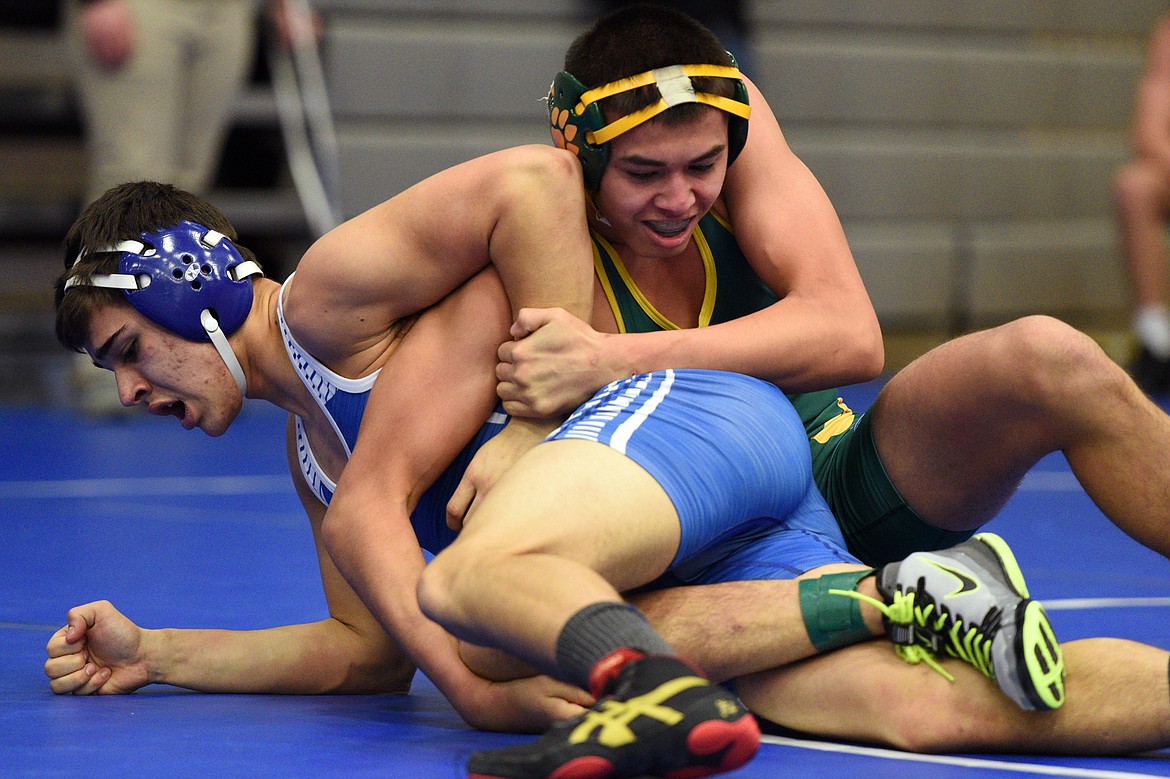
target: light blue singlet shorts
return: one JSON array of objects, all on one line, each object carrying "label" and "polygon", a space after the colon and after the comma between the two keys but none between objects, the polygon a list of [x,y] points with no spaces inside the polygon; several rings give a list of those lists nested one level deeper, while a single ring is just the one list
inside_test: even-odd
[{"label": "light blue singlet shorts", "polygon": [[800,419],[785,395],[771,383],[735,373],[687,369],[636,375],[605,386],[545,440],[576,439],[600,442],[622,453],[644,468],[665,490],[680,516],[681,543],[669,571],[655,586],[792,578],[813,568],[832,563],[859,563],[847,550],[840,528],[813,482],[807,436]]}]

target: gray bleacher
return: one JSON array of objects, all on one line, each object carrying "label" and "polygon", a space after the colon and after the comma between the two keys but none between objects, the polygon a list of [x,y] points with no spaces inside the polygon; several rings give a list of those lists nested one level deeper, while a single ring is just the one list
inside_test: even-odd
[{"label": "gray bleacher", "polygon": [[[1110,207],[1110,177],[1127,154],[1127,125],[1147,32],[1166,5],[1158,0],[868,0],[755,0],[750,6],[755,25],[754,78],[771,103],[791,144],[822,182],[839,211],[879,314],[887,327],[964,329],[1039,310],[1083,324],[1124,320],[1125,295]],[[588,16],[578,0],[316,0],[326,20],[326,68],[340,145],[343,207],[350,216],[446,166],[513,144],[547,142],[541,99],[567,45]],[[35,226],[40,241],[56,237],[72,217],[83,155],[78,134],[0,139],[0,248]],[[10,124],[26,112],[30,122],[51,124],[71,110],[62,48],[53,33],[0,31],[0,104]],[[229,214],[253,229],[292,234],[305,229],[288,184],[270,190],[223,192]],[[255,88],[241,104],[240,122],[275,124],[270,96]],[[0,299],[11,305],[16,274],[0,269]]]},{"label": "gray bleacher", "polygon": [[1128,123],[1147,32],[1166,5],[1160,2],[935,2],[756,3],[761,26],[761,80],[793,145],[822,181],[841,214],[858,261],[884,323],[961,328],[998,322],[1029,312],[1046,311],[1083,323],[1118,317],[1126,305],[1110,202],[1111,177],[1128,152]]},{"label": "gray bleacher", "polygon": [[[839,210],[876,306],[886,326],[962,329],[1041,310],[1085,324],[1123,319],[1125,299],[1110,205],[1111,177],[1127,153],[1127,126],[1147,32],[1166,4],[1156,1],[932,0],[871,2],[816,0],[800,3],[758,0],[751,5],[756,37],[754,77],[779,117],[791,144],[817,174]],[[545,142],[539,98],[585,16],[576,2],[411,2],[407,0],[334,0],[318,3],[330,16],[329,76],[339,123],[346,210],[354,212],[440,168],[513,143]]]}]

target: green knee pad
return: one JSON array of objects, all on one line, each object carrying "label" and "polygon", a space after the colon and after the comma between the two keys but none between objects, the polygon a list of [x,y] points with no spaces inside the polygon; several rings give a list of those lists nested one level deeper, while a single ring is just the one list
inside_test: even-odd
[{"label": "green knee pad", "polygon": [[854,591],[860,580],[873,573],[873,569],[824,575],[814,579],[804,579],[799,582],[800,606],[805,626],[812,644],[821,653],[863,641],[873,637],[862,618],[860,601],[854,598],[829,593],[830,590]]}]

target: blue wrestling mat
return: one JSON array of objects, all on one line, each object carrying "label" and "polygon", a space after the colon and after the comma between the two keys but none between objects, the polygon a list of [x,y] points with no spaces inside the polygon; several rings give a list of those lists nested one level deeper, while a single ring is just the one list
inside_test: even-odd
[{"label": "blue wrestling mat", "polygon": [[[51,695],[42,669],[45,645],[72,606],[105,597],[141,626],[255,628],[320,619],[326,615],[309,528],[294,495],[283,457],[283,416],[257,404],[220,440],[182,431],[176,422],[138,416],[100,422],[57,410],[22,407],[0,408],[0,547],[5,553],[0,591],[0,776],[7,777],[195,777],[461,777],[470,752],[523,739],[467,729],[430,683],[420,675],[410,696],[255,696],[199,694],[157,685],[128,696],[80,698]],[[1170,562],[1131,541],[1103,518],[1076,483],[1062,457],[1052,456],[1038,465],[991,528],[1012,542],[1034,595],[1044,601],[1062,640],[1108,633],[1170,648]],[[757,759],[728,777],[999,777],[1033,775],[1092,777],[1170,776],[1170,751],[1129,758],[1032,758],[986,755],[920,756],[842,744],[768,737]],[[846,392],[849,404],[861,410],[872,402],[876,384]]]}]

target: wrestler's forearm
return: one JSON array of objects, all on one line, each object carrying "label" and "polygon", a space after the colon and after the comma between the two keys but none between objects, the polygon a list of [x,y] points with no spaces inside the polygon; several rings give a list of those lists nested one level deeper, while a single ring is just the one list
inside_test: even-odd
[{"label": "wrestler's forearm", "polygon": [[498,214],[489,241],[490,256],[507,291],[514,315],[522,308],[560,307],[585,320],[591,315],[594,288],[591,244],[586,225],[581,168],[575,156],[559,150],[542,149],[520,155],[503,171],[487,199]]},{"label": "wrestler's forearm", "polygon": [[408,693],[414,668],[402,657],[374,646],[338,621],[329,619],[320,622],[249,631],[209,629],[167,629],[144,631],[143,648],[151,682],[168,684],[205,692],[305,694],[344,693]]},{"label": "wrestler's forearm", "polygon": [[819,306],[784,300],[765,310],[735,320],[702,328],[620,335],[605,339],[603,364],[613,367],[613,378],[667,368],[685,367],[732,371],[771,381],[788,393],[826,389],[870,380],[880,372],[885,357],[880,332],[865,307],[823,309]]}]

